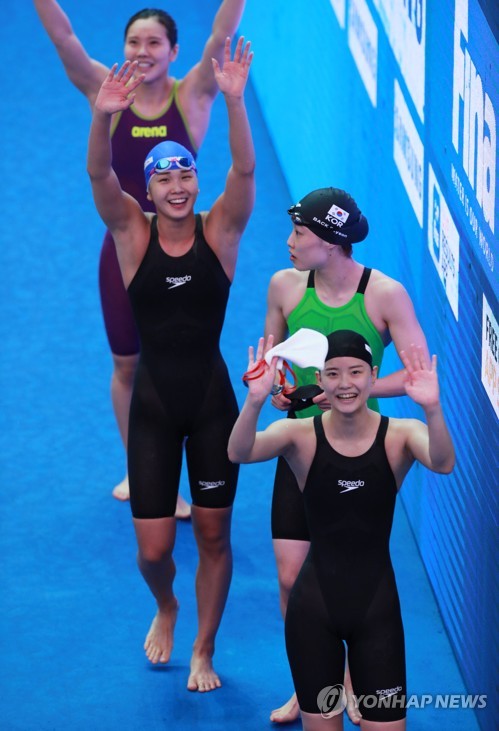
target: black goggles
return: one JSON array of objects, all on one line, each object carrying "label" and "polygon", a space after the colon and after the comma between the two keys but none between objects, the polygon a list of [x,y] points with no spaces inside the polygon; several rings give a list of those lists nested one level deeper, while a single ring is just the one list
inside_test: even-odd
[{"label": "black goggles", "polygon": [[287,211],[290,216],[293,224],[298,225],[303,225],[308,227],[316,225],[314,222],[306,220],[301,213],[295,210],[294,206],[290,208]]}]

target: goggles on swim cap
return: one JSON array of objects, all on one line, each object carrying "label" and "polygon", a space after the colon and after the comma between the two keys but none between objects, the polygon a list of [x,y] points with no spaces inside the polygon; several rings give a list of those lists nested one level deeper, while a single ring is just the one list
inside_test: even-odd
[{"label": "goggles on swim cap", "polygon": [[146,174],[147,185],[148,185],[153,175],[158,174],[165,173],[171,170],[180,170],[191,171],[197,174],[197,168],[193,159],[182,156],[176,156],[174,157],[168,157],[159,159],[151,169]]},{"label": "goggles on swim cap", "polygon": [[294,225],[303,225],[307,227],[314,227],[314,223],[310,221],[304,219],[304,217],[299,213],[294,211],[294,206],[288,209],[288,212]]},{"label": "goggles on swim cap", "polygon": [[174,156],[176,157],[171,157],[163,158],[157,161],[154,167],[149,174],[151,176],[156,173],[160,173],[172,169],[192,170],[195,171],[197,170],[194,160],[191,158]]},{"label": "goggles on swim cap", "polygon": [[146,190],[154,174],[159,174],[178,169],[197,173],[197,170],[193,155],[187,148],[180,144],[173,141],[165,141],[158,144],[149,151],[144,163],[144,171]]},{"label": "goggles on swim cap", "polygon": [[366,238],[369,229],[367,220],[362,214],[353,198],[343,190],[330,187],[314,190],[288,209],[288,213],[295,225],[301,225],[310,229],[320,238],[329,243],[344,246],[359,242]]}]

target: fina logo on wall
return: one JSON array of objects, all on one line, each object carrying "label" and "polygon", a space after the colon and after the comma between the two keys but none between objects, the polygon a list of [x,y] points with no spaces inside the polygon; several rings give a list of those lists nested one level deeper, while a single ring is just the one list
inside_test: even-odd
[{"label": "fina logo on wall", "polygon": [[395,79],[394,92],[394,160],[411,203],[421,228],[423,227],[423,200],[424,178],[424,148],[398,82]]},{"label": "fina logo on wall", "polygon": [[482,350],[481,379],[490,401],[495,411],[497,417],[499,418],[499,355],[498,351],[499,345],[499,335],[498,324],[496,319],[484,294],[483,297],[482,334]]},{"label": "fina logo on wall", "polygon": [[428,181],[429,189],[428,212],[428,245],[431,256],[443,285],[455,319],[458,320],[459,291],[459,234],[452,218],[446,201],[443,196],[432,167],[430,164]]},{"label": "fina logo on wall", "polygon": [[378,34],[377,27],[367,5],[365,0],[351,0],[349,7],[348,22],[348,44],[360,75],[373,106],[377,107],[377,75],[378,53]]},{"label": "fina logo on wall", "polygon": [[395,57],[421,121],[424,122],[425,85],[425,53],[426,31],[426,0],[373,0],[383,25]]},{"label": "fina logo on wall", "polygon": [[[456,0],[455,11],[452,122],[452,142],[458,156],[459,166],[451,165],[451,178],[471,231],[479,245],[491,272],[494,272],[494,238],[496,194],[496,117],[493,102],[486,90],[481,77],[491,78],[487,68],[478,69],[475,64],[478,54],[477,45],[483,38],[474,38],[474,44],[470,44],[468,21],[468,0]],[[489,60],[492,69],[497,59],[497,48],[491,33],[491,47],[495,48],[495,55]],[[482,213],[486,226],[481,225]],[[473,191],[472,195],[467,194],[470,186]],[[491,233],[491,244],[487,239]]]},{"label": "fina logo on wall", "polygon": [[342,29],[346,28],[345,27],[345,20],[346,12],[345,14],[346,4],[346,0],[331,0],[331,4],[337,18],[339,24]]}]

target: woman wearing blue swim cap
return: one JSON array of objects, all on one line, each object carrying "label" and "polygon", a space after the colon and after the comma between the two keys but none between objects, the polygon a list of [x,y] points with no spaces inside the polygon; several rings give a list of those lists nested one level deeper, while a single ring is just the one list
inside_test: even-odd
[{"label": "woman wearing blue swim cap", "polygon": [[[244,101],[244,92],[253,55],[241,37],[231,60],[230,39],[226,39],[223,68],[213,59],[214,74],[228,109],[231,164],[223,191],[208,212],[194,213],[198,190],[197,171],[191,155],[178,148],[154,148],[144,160],[148,194],[157,213],[146,213],[134,198],[124,192],[113,169],[110,136],[112,115],[130,106],[143,77],[135,78],[136,64],[125,63],[117,73],[114,66],[102,86],[95,103],[88,150],[88,170],[97,209],[115,239],[123,279],[131,301],[141,340],[141,352],[130,408],[128,455],[131,506],[138,545],[138,565],[157,603],[157,612],[145,641],[145,651],[151,662],[167,663],[171,655],[178,604],[172,589],[175,569],[172,555],[175,538],[175,501],[178,490],[184,439],[192,498],[192,521],[200,558],[196,581],[199,623],[187,688],[204,692],[222,685],[212,665],[215,638],[228,594],[232,570],[230,525],[239,468],[227,460],[227,441],[238,412],[235,396],[218,346],[240,241],[255,202],[255,154]],[[192,388],[202,373],[203,389]]]},{"label": "woman wearing blue swim cap", "polygon": [[[200,60],[179,80],[170,75],[170,65],[176,61],[179,53],[177,26],[171,15],[159,8],[146,8],[134,14],[126,24],[124,35],[124,57],[131,61],[138,60],[138,72],[145,75],[144,82],[138,89],[133,105],[122,112],[118,112],[113,120],[112,139],[114,167],[123,188],[140,202],[144,210],[153,211],[152,204],[147,200],[142,181],[142,167],[145,155],[156,139],[172,139],[182,143],[195,156],[205,137],[213,103],[219,90],[213,76],[211,62],[212,56],[221,61],[226,37],[235,34],[246,0],[222,0]],[[99,286],[104,323],[113,359],[113,373],[111,381],[111,394],[114,411],[120,433],[126,448],[128,429],[128,418],[133,381],[139,354],[139,338],[119,268],[114,242],[108,230],[103,240],[99,265]],[[43,25],[54,45],[70,80],[84,95],[92,108],[101,85],[110,70],[107,66],[90,57],[76,35],[66,14],[56,0],[34,0],[34,5]],[[113,496],[121,501],[129,498],[128,477],[113,488]],[[189,517],[189,505],[179,496],[177,516]]]}]

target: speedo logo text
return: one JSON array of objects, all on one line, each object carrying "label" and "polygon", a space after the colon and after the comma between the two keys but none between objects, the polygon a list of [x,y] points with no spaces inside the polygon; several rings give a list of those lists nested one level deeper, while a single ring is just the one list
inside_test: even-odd
[{"label": "speedo logo text", "polygon": [[363,480],[351,481],[342,480],[338,480],[338,486],[346,488],[340,491],[340,493],[348,492],[359,488],[364,486],[365,482]]},{"label": "speedo logo text", "polygon": [[200,488],[201,490],[205,490],[214,489],[225,485],[225,481],[223,480],[219,480],[221,481],[199,481]]},{"label": "speedo logo text", "polygon": [[167,289],[170,289],[181,286],[191,281],[192,278],[191,275],[186,275],[182,277],[166,277],[166,283],[172,285]]}]

